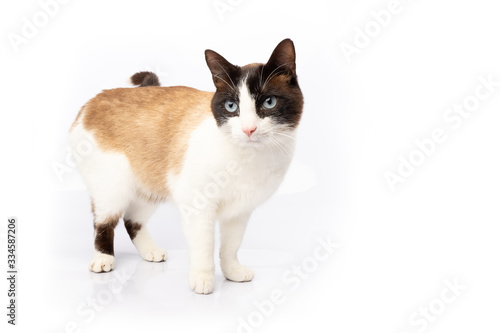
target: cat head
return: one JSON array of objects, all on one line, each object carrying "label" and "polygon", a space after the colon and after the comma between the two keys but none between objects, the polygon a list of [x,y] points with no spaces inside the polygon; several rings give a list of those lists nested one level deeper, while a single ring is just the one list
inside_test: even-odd
[{"label": "cat head", "polygon": [[295,60],[295,50],[293,42],[288,38],[279,43],[266,64],[254,63],[242,67],[231,64],[219,54],[211,50],[205,50],[206,62],[211,72],[216,89],[211,105],[212,111],[219,128],[241,144],[262,144],[277,138],[280,133],[284,135],[288,132],[293,132],[300,120],[303,107],[303,97],[297,80]]}]

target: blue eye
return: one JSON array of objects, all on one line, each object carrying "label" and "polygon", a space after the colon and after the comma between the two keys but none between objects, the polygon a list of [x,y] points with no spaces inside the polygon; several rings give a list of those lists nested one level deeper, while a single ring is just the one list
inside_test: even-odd
[{"label": "blue eye", "polygon": [[271,109],[275,107],[277,103],[277,98],[275,96],[271,96],[267,98],[266,98],[262,105],[264,109],[270,110]]},{"label": "blue eye", "polygon": [[238,106],[236,102],[232,100],[226,100],[224,105],[226,110],[229,112],[235,112],[238,108]]}]

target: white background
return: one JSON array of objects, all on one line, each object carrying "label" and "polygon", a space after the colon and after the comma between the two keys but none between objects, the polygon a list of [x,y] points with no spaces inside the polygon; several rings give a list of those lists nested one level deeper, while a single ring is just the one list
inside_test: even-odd
[{"label": "white background", "polygon": [[[391,1],[219,1],[232,7],[220,16],[211,1],[68,1],[53,12],[36,33],[15,48],[7,36],[22,35],[23,26],[43,11],[39,1],[2,2],[0,13],[2,35],[0,139],[1,149],[1,246],[4,253],[6,216],[19,217],[19,267],[18,329],[24,332],[70,332],[73,321],[81,332],[148,330],[152,332],[237,332],[242,319],[254,318],[246,332],[491,332],[499,330],[500,286],[499,253],[500,85],[456,129],[442,118],[448,109],[474,94],[482,76],[500,82],[499,14],[492,1],[399,1],[399,12],[348,59],[341,50],[342,42],[353,45],[358,31],[376,23],[371,13],[387,9]],[[187,254],[177,211],[167,203],[152,217],[151,226],[155,239],[170,252],[168,262],[156,265],[142,262],[119,224],[116,234],[117,272],[97,275],[86,270],[92,254],[92,223],[88,198],[76,171],[71,169],[58,178],[53,166],[67,165],[66,134],[80,107],[102,89],[127,86],[127,77],[139,70],[155,70],[163,85],[186,85],[205,90],[214,90],[202,51],[211,47],[236,65],[266,61],[277,43],[288,36],[296,43],[298,77],[306,100],[294,164],[280,193],[256,211],[242,245],[241,258],[257,272],[255,280],[244,285],[224,281],[219,271],[215,293],[209,296],[194,295],[187,286]],[[429,139],[436,127],[446,132],[446,139],[392,192],[383,174],[397,171],[400,156],[406,159],[419,148],[414,141]],[[297,265],[316,262],[315,249],[328,237],[341,245],[299,282],[296,290],[283,277]],[[448,281],[456,281],[467,288],[446,305],[440,299]],[[409,322],[415,312],[431,306],[437,314],[424,325]],[[255,303],[268,304],[274,289],[284,291],[284,301],[268,311],[259,310]],[[131,275],[118,293],[108,291],[118,273]],[[105,304],[97,310],[81,313],[90,298],[100,298]],[[7,287],[3,278],[1,303],[5,304]],[[2,311],[2,326],[8,326]]]}]

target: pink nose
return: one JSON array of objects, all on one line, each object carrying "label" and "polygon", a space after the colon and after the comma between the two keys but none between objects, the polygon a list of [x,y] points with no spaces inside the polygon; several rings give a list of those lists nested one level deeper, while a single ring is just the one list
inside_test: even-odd
[{"label": "pink nose", "polygon": [[252,127],[254,128],[250,128],[242,129],[245,134],[246,132],[246,134],[249,138],[252,134],[253,133],[254,133],[256,129],[256,127]]}]

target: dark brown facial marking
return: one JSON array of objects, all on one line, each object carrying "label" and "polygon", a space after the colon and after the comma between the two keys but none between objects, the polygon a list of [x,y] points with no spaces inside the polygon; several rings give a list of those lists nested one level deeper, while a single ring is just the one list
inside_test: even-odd
[{"label": "dark brown facial marking", "polygon": [[114,237],[114,229],[118,223],[120,217],[113,217],[108,219],[104,222],[98,224],[94,223],[95,236],[94,241],[95,249],[100,252],[106,254],[110,255],[114,255],[114,249],[113,245]]},{"label": "dark brown facial marking", "polygon": [[[302,114],[303,104],[303,96],[297,80],[295,58],[295,48],[293,42],[288,38],[279,43],[266,64],[253,63],[242,67],[231,64],[219,54],[211,50],[206,50],[205,55],[207,64],[211,72],[216,89],[211,105],[212,111],[218,126],[222,126],[231,117],[239,116],[239,112],[227,112],[224,103],[228,100],[239,102],[237,87],[245,80],[250,93],[255,100],[257,114],[260,118],[271,117],[275,123],[287,125],[291,128],[297,127]],[[271,111],[262,109],[263,102],[271,96],[277,98],[277,106]]]},{"label": "dark brown facial marking", "polygon": [[125,220],[125,225],[127,232],[129,235],[131,240],[133,241],[137,234],[140,229],[141,229],[142,225],[142,224],[130,221],[131,220]]}]

